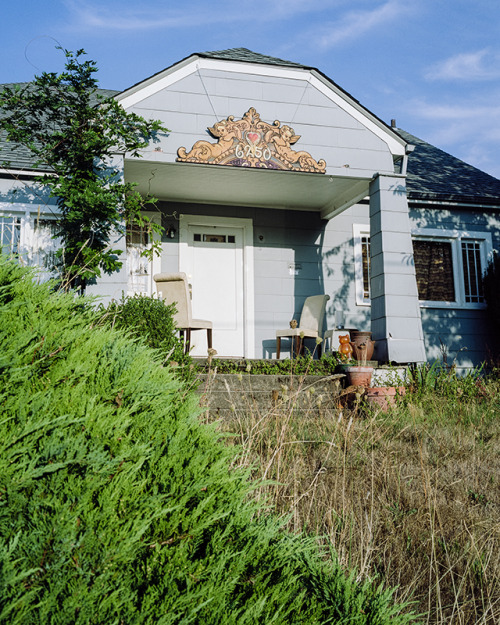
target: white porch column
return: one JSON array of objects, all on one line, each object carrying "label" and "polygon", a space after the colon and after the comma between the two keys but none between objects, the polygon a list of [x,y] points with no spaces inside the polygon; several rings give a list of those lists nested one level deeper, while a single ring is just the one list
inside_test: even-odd
[{"label": "white porch column", "polygon": [[372,339],[376,341],[375,358],[380,361],[389,361],[399,363],[422,362],[426,360],[416,281],[405,180],[405,176],[377,174],[370,184],[370,225],[371,297],[371,323]]}]

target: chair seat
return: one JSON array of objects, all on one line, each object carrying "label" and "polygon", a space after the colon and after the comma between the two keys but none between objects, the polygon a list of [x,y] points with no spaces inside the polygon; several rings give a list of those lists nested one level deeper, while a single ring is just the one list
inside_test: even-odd
[{"label": "chair seat", "polygon": [[[193,330],[202,329],[212,329],[214,324],[210,321],[197,319],[191,319],[190,323],[189,328]],[[185,329],[187,328],[183,328],[181,329]]]},{"label": "chair seat", "polygon": [[297,327],[293,329],[291,328],[276,331],[276,337],[293,337],[302,335],[306,338],[313,338],[318,337],[318,332],[310,329]]}]

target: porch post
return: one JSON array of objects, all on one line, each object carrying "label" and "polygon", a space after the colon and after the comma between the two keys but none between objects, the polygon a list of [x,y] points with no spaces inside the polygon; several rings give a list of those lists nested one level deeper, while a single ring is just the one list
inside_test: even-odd
[{"label": "porch post", "polygon": [[375,358],[380,361],[401,363],[422,362],[426,360],[416,281],[406,189],[405,176],[377,174],[370,184],[370,203],[371,323],[372,339],[376,341],[375,350]]}]

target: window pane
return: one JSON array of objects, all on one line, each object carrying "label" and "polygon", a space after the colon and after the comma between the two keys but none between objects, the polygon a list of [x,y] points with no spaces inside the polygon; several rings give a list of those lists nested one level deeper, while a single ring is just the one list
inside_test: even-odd
[{"label": "window pane", "polygon": [[363,283],[363,298],[368,299],[370,298],[370,237],[365,235],[361,237],[362,259]]},{"label": "window pane", "polygon": [[3,254],[10,255],[16,254],[19,250],[18,250],[20,238],[20,233],[21,223],[19,217],[0,216],[0,250]]},{"label": "window pane", "polygon": [[462,240],[462,253],[464,280],[465,296],[466,303],[480,303],[484,301],[482,288],[480,248],[480,242],[471,240]]},{"label": "window pane", "polygon": [[413,246],[416,276],[419,299],[426,301],[436,301],[455,302],[455,293],[452,258],[452,242],[439,241],[413,240]]},{"label": "window pane", "polygon": [[132,245],[142,245],[146,246],[149,241],[149,227],[147,224],[143,226],[135,223],[131,224],[127,224],[126,233],[126,242],[127,246]]}]

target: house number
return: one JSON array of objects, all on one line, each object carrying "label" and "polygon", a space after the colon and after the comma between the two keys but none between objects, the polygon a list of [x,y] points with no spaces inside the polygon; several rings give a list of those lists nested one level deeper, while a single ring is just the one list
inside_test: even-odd
[{"label": "house number", "polygon": [[235,153],[238,158],[243,158],[251,156],[258,158],[264,158],[264,160],[270,160],[272,155],[268,146],[264,150],[256,145],[244,145],[238,144]]}]

